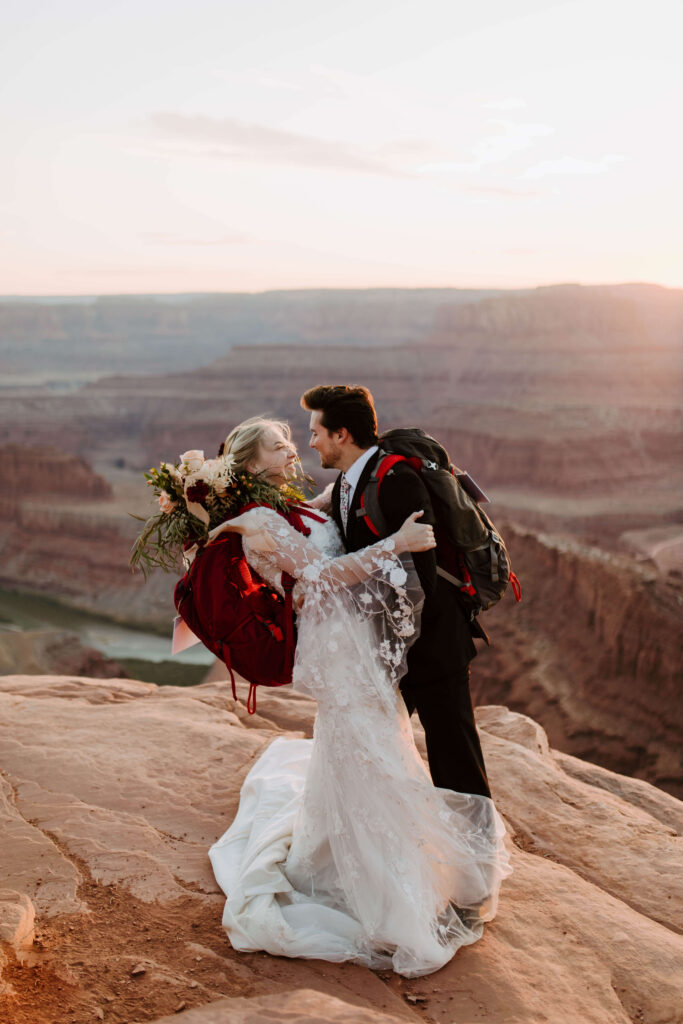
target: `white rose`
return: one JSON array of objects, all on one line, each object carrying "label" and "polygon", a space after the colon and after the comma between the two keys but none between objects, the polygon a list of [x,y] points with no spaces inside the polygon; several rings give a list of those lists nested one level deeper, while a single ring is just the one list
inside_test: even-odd
[{"label": "white rose", "polygon": [[209,461],[206,461],[198,470],[193,473],[191,478],[193,482],[202,481],[210,486],[213,480],[214,474]]},{"label": "white rose", "polygon": [[213,486],[216,494],[223,495],[231,483],[234,461],[231,455],[219,457],[217,460],[208,460],[209,463],[215,463],[215,468],[213,472]]},{"label": "white rose", "polygon": [[160,508],[162,513],[167,514],[171,512],[177,505],[177,502],[173,501],[170,495],[166,491],[162,491],[158,499]]},{"label": "white rose", "polygon": [[177,468],[173,465],[169,463],[162,463],[160,468],[166,470],[169,474],[172,480],[180,486],[182,486],[182,477],[180,473]]},{"label": "white rose", "polygon": [[200,469],[204,462],[204,452],[201,450],[190,450],[180,455],[180,461],[186,468],[189,473],[193,473]]}]

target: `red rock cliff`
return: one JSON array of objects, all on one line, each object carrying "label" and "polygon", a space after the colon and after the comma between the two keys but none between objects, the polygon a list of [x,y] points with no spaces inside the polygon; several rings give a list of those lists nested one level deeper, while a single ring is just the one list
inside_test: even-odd
[{"label": "red rock cliff", "polygon": [[683,793],[680,777],[680,752],[683,741],[683,708],[680,701],[680,668],[682,591],[676,575],[662,578],[626,559],[570,541],[558,541],[504,524],[515,570],[524,584],[523,602],[516,606],[509,595],[484,618],[496,646],[482,653],[473,663],[473,683],[476,701],[506,700],[510,706],[541,719],[554,745],[575,755],[652,782],[679,796]]}]

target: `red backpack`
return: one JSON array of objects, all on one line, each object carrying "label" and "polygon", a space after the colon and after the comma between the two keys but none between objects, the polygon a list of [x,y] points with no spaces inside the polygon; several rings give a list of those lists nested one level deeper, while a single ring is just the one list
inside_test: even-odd
[{"label": "red backpack", "polygon": [[[275,687],[291,683],[295,644],[295,631],[292,601],[293,577],[283,571],[282,580],[285,598],[267,584],[250,568],[244,555],[240,534],[225,532],[215,541],[199,549],[189,569],[175,586],[174,603],[179,615],[203,644],[226,664],[231,678],[233,697],[237,699],[233,668],[250,683],[247,705],[249,714],[256,712],[256,685]],[[310,529],[303,524],[302,515],[324,521],[310,510],[293,506],[283,517],[302,534],[309,535]],[[240,514],[250,508],[253,504],[240,510]]]}]

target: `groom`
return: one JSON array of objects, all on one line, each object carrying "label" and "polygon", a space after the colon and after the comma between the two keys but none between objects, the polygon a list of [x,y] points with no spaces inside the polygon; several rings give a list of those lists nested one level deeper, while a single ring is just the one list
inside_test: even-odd
[{"label": "groom", "polygon": [[[425,596],[420,635],[411,648],[407,660],[408,669],[400,688],[410,715],[416,710],[424,728],[431,776],[435,786],[462,792],[490,796],[481,747],[476,729],[469,689],[469,662],[476,653],[469,626],[453,586],[438,575],[435,550],[412,554]],[[371,393],[363,387],[321,385],[305,392],[300,404],[310,412],[311,447],[318,451],[322,467],[341,470],[332,490],[332,512],[348,551],[356,551],[378,540],[356,513],[362,493],[379,458],[376,416]],[[428,491],[418,475],[404,463],[398,463],[384,479],[379,494],[381,510],[387,523],[387,535],[397,531],[412,512],[425,510],[419,522],[436,523]]]}]

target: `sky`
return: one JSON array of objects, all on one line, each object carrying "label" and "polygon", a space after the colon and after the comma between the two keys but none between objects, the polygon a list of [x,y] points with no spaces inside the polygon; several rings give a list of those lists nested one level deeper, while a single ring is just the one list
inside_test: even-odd
[{"label": "sky", "polygon": [[0,295],[45,295],[249,291],[285,288],[448,287],[525,287],[562,282],[602,283],[645,281],[683,288],[683,146],[681,142],[683,2],[675,0],[264,0],[0,0]]}]

